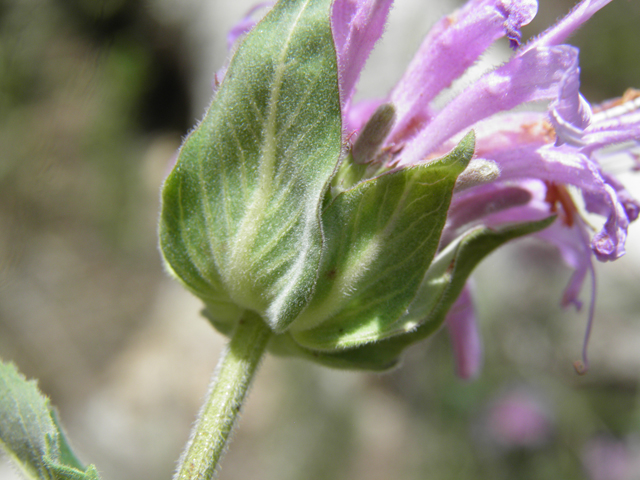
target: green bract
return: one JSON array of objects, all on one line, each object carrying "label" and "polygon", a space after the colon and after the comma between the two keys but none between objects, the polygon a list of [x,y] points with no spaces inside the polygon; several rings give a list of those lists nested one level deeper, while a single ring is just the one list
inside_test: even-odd
[{"label": "green bract", "polygon": [[233,324],[244,308],[258,312],[275,331],[284,332],[306,306],[313,292],[322,248],[322,235],[319,220],[319,206],[341,151],[341,123],[336,62],[328,19],[329,0],[280,2],[245,40],[231,62],[223,82],[205,118],[183,145],[177,164],[164,186],[160,238],[163,253],[173,273],[204,301],[217,322]]},{"label": "green bract", "polygon": [[169,270],[206,304],[206,315],[217,329],[230,336],[245,310],[257,313],[274,333],[269,348],[276,353],[301,355],[333,366],[380,369],[394,365],[403,348],[437,330],[474,266],[493,249],[510,239],[545,227],[548,221],[521,225],[497,231],[485,229],[474,230],[442,252],[437,252],[456,180],[473,156],[474,138],[470,133],[447,157],[421,165],[382,173],[365,164],[369,152],[375,151],[377,137],[383,136],[394,114],[392,107],[383,106],[367,137],[372,145],[360,141],[354,155],[344,153],[336,57],[329,21],[330,0],[281,0],[244,40],[234,56],[206,117],[184,142],[176,166],[165,182],[160,227],[160,246]]}]

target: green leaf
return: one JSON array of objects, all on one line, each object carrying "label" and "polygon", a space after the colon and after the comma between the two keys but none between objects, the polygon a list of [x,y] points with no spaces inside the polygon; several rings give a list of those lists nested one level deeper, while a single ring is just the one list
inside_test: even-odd
[{"label": "green leaf", "polygon": [[341,119],[336,58],[329,21],[330,0],[281,0],[246,38],[232,60],[225,77],[205,118],[183,145],[175,168],[165,182],[160,227],[160,244],[169,267],[184,284],[207,303],[210,315],[223,323],[236,321],[242,308],[256,311],[277,331],[283,331],[306,305],[313,291],[322,245],[319,210],[325,190],[341,154]]},{"label": "green leaf", "polygon": [[28,478],[46,478],[46,469],[42,459],[50,447],[48,439],[56,436],[57,432],[56,427],[50,415],[49,402],[39,391],[35,381],[27,381],[17,370],[13,364],[0,363],[0,441],[4,449]]},{"label": "green leaf", "polygon": [[473,154],[475,136],[471,132],[447,157],[427,164],[405,168],[360,183],[353,188],[338,195],[322,216],[325,238],[325,243],[318,281],[313,299],[309,306],[290,328],[297,343],[315,350],[346,348],[381,340],[405,331],[404,326],[397,327],[397,321],[412,301],[436,252],[445,223],[453,190],[458,176],[465,169]]},{"label": "green leaf", "polygon": [[28,381],[17,370],[14,365],[0,362],[0,444],[26,477],[32,479],[57,480],[98,480],[98,474],[93,466],[85,468],[72,452],[48,400],[38,389],[35,381]]},{"label": "green leaf", "polygon": [[99,480],[99,477],[96,468],[92,465],[87,468],[86,471],[82,471],[75,468],[60,464],[52,460],[48,457],[44,458],[50,477],[52,480]]},{"label": "green leaf", "polygon": [[470,274],[477,264],[494,250],[510,240],[542,230],[552,223],[556,217],[550,217],[541,221],[512,225],[494,229],[483,227],[474,230],[465,235],[459,242],[439,254],[434,261],[406,315],[401,318],[400,323],[420,320],[419,324],[413,324],[413,329],[382,341],[340,351],[330,352],[318,351],[296,344],[294,338],[275,338],[272,349],[275,353],[301,356],[325,365],[337,368],[362,369],[381,371],[391,368],[399,362],[401,353],[409,346],[430,336],[441,326],[450,308],[457,298]]},{"label": "green leaf", "polygon": [[57,437],[60,455],[59,460],[61,464],[80,470],[84,470],[85,469],[84,465],[75,455],[72,449],[60,422],[58,414],[56,409],[50,407],[50,414],[58,433],[58,437]]}]

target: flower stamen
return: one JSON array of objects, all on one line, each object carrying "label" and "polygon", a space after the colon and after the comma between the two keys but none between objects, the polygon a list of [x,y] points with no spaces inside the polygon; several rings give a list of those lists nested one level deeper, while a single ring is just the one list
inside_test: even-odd
[{"label": "flower stamen", "polygon": [[570,194],[565,186],[556,184],[551,182],[545,182],[547,188],[547,192],[545,197],[545,201],[550,204],[550,209],[552,213],[558,213],[563,223],[568,227],[572,227],[574,223],[574,216],[578,214],[578,210]]},{"label": "flower stamen", "polygon": [[588,353],[587,351],[593,325],[595,310],[596,286],[595,270],[592,263],[589,261],[589,272],[591,279],[591,296],[589,306],[588,318],[582,350],[582,359],[573,363],[574,367],[578,375],[585,375],[589,369]]}]

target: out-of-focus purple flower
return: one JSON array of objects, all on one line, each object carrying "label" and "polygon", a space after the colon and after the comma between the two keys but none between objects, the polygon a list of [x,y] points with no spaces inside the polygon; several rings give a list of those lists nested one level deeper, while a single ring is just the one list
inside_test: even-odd
[{"label": "out-of-focus purple flower", "polygon": [[630,452],[624,441],[604,436],[598,436],[589,441],[582,451],[582,461],[589,479],[594,480],[631,480],[632,476]]},{"label": "out-of-focus purple flower", "polygon": [[[387,97],[352,103],[357,81],[373,47],[382,34],[393,0],[334,0],[331,9],[331,23],[337,57],[345,143],[355,144],[368,122],[379,122],[378,109],[393,106],[393,122],[386,127],[369,129],[384,138],[374,138],[365,158],[353,152],[356,163],[376,164],[383,170],[427,162],[450,151],[471,127],[476,131],[476,156],[458,182],[440,244],[443,248],[474,226],[496,227],[504,224],[539,220],[556,213],[558,220],[536,236],[556,246],[563,260],[574,272],[562,298],[562,304],[580,307],[579,293],[588,274],[593,279],[583,363],[578,370],[587,368],[586,346],[592,323],[595,289],[592,259],[611,261],[623,256],[628,224],[639,216],[640,205],[616,178],[603,170],[599,162],[604,147],[640,141],[640,93],[630,89],[622,98],[593,108],[580,94],[578,49],[562,42],[610,0],[583,0],[554,26],[522,46],[520,28],[532,21],[538,10],[537,0],[469,0],[466,5],[438,22],[426,37],[402,77]],[[451,332],[459,375],[469,378],[476,375],[482,362],[482,351],[470,293],[467,287],[452,308],[446,324]],[[509,61],[480,77],[441,109],[434,107],[432,100],[477,61],[490,45],[506,36],[515,52]],[[576,204],[575,195],[581,195],[584,210],[604,217],[602,229],[594,232]],[[230,34],[231,44],[252,27],[253,10]],[[529,111],[511,112],[513,108],[530,102],[548,102],[548,112]],[[624,152],[637,163],[637,157],[628,149]]]},{"label": "out-of-focus purple flower", "polygon": [[533,448],[541,446],[550,439],[554,426],[553,416],[548,407],[539,395],[527,388],[516,388],[501,395],[491,403],[482,426],[483,430],[482,437],[495,445],[505,449],[524,448]]},{"label": "out-of-focus purple flower", "polygon": [[[525,45],[520,45],[520,27],[530,22],[538,11],[536,0],[471,0],[462,8],[438,22],[426,37],[404,75],[386,98],[351,104],[356,81],[368,55],[381,33],[391,2],[387,0],[336,0],[333,5],[332,22],[338,58],[345,133],[353,142],[379,105],[389,102],[395,109],[395,121],[372,160],[388,167],[400,167],[428,161],[449,151],[470,127],[476,130],[476,157],[469,169],[482,160],[494,166],[494,176],[481,177],[454,195],[448,221],[441,243],[443,247],[464,231],[477,225],[496,226],[508,223],[538,220],[555,213],[560,218],[537,237],[555,245],[574,272],[561,303],[580,307],[579,294],[586,276],[593,273],[592,256],[603,262],[623,256],[628,224],[637,218],[640,205],[613,176],[603,171],[598,161],[599,150],[607,146],[640,140],[640,101],[633,91],[613,105],[592,108],[579,92],[578,49],[562,42],[610,0],[584,0],[554,26]],[[447,324],[451,333],[459,372],[464,377],[474,376],[481,364],[481,349],[469,294],[466,290],[451,310]],[[441,109],[434,108],[432,100],[470,67],[491,44],[505,35],[516,52],[509,61],[482,76]],[[594,234],[580,213],[569,187],[575,187],[582,196],[585,210],[605,217],[603,228]],[[533,101],[548,101],[549,112],[508,112],[515,107]],[[591,328],[594,286],[593,282],[587,339]],[[585,352],[581,368],[588,366]]]}]

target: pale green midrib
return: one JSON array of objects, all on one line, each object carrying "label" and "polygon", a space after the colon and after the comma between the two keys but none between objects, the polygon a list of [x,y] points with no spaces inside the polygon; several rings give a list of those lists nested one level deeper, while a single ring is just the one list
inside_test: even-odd
[{"label": "pale green midrib", "polygon": [[[369,323],[353,325],[351,329],[347,329],[342,325],[329,325],[316,328],[301,330],[299,339],[302,339],[310,335],[313,340],[313,344],[314,348],[330,350],[334,348],[348,348],[372,342],[378,340],[389,338],[406,331],[405,324],[399,321],[402,317],[401,315],[398,319],[386,326],[382,327]],[[348,315],[352,318],[358,316],[358,312],[369,309],[369,306],[351,310]],[[385,297],[377,299],[376,303],[382,303],[387,301],[396,295],[390,294]]]},{"label": "pale green midrib", "polygon": [[[408,197],[410,196],[416,185],[423,187],[430,187],[449,180],[449,177],[445,175],[432,182],[420,182],[418,176],[419,175],[413,175],[407,180],[400,197],[397,201],[393,212],[383,229],[383,235],[385,238],[389,237],[395,227],[396,223],[402,212],[407,210],[413,204],[420,201],[429,195],[429,191],[421,195],[417,196],[407,204],[406,203]],[[436,211],[440,210],[446,198],[442,198],[441,202],[435,210]],[[427,214],[435,212],[433,210]],[[424,215],[419,218],[422,218],[426,215]],[[415,223],[417,220],[411,223]]]},{"label": "pale green midrib", "polygon": [[[303,155],[299,155],[299,145],[305,138],[309,134],[314,131],[317,127],[327,115],[326,111],[316,116],[316,120],[305,129],[305,131],[296,136],[295,140],[289,144],[282,158],[282,162],[286,164],[291,159],[297,155],[303,159],[295,160],[299,171],[305,171],[308,165],[313,162],[313,157],[308,151],[303,153]],[[286,177],[286,184],[280,181],[284,176],[280,175],[273,194],[270,199],[270,203],[269,207],[271,211],[281,209],[291,198],[290,194],[294,189],[297,184],[306,180],[299,175]],[[325,146],[324,147],[315,149],[316,157],[322,157],[324,152],[321,150],[329,150],[329,147]],[[295,215],[296,219],[305,213],[304,209],[296,208],[298,213]],[[312,89],[308,88],[303,98],[307,98],[307,94]],[[258,252],[253,256],[260,257],[262,253]],[[285,226],[290,224],[292,222],[285,222]],[[303,104],[302,100],[299,105]]]},{"label": "pale green midrib", "polygon": [[[293,331],[304,331],[312,329],[316,327],[326,320],[332,317],[348,303],[350,297],[354,290],[353,285],[357,284],[363,273],[366,268],[361,268],[362,264],[359,262],[350,262],[352,265],[343,271],[343,274],[338,277],[333,283],[328,293],[322,295],[319,306],[311,304],[307,308],[296,323],[292,328]],[[379,247],[371,242],[361,251],[358,260],[366,260],[370,263],[376,257],[375,252]]]},{"label": "pale green midrib", "polygon": [[[414,220],[406,225],[402,230],[396,231],[386,231],[382,236],[385,243],[397,244],[402,242],[402,238],[410,234],[415,229],[415,225],[423,222],[425,218],[436,214],[441,211],[446,199],[442,199],[440,203],[436,208],[424,213]],[[434,225],[424,232],[426,236],[419,242],[417,246],[412,249],[410,255],[405,255],[400,263],[394,262],[393,265],[381,273],[381,276],[385,276],[387,271],[396,269],[401,265],[406,263],[415,253],[421,250],[424,246],[432,237],[436,230]]]},{"label": "pale green midrib", "polygon": [[[332,306],[329,311],[333,311],[343,305],[347,300],[353,290],[353,284],[357,282],[362,275],[354,275],[353,272],[356,269],[366,270],[375,259],[379,250],[379,245],[377,234],[367,242],[367,246],[357,254],[358,262],[351,262],[353,265],[342,272],[333,284],[329,296],[335,299]],[[344,241],[340,242],[342,251],[349,245],[355,245],[358,226],[362,217],[367,191],[360,196],[355,214],[348,243]]]},{"label": "pale green midrib", "polygon": [[[322,295],[320,308],[312,303],[304,312],[298,328],[293,328],[297,330],[310,330],[332,316],[345,306],[354,290],[353,286],[356,285],[371,263],[375,261],[380,246],[378,235],[374,235],[355,255],[351,252],[346,256],[350,261],[345,266],[332,284],[328,293]],[[358,195],[356,211],[353,216],[352,226],[348,241],[342,241],[338,234],[337,246],[342,253],[347,246],[355,244],[355,235],[358,230],[357,226],[360,220],[365,204],[366,197],[368,192],[364,191]],[[349,195],[348,192],[341,195]],[[360,270],[360,275],[356,274]]]},{"label": "pale green midrib", "polygon": [[287,279],[279,274],[277,278],[273,278],[274,273],[280,270],[283,265],[289,264],[295,260],[297,252],[294,250],[290,249],[287,253],[280,256],[277,261],[270,264],[261,264],[261,270],[258,279],[262,279],[273,280],[268,290],[271,292],[277,292],[281,290],[286,283]]},{"label": "pale green midrib", "polygon": [[262,111],[261,111],[259,106],[254,97],[248,98],[250,107],[258,121],[258,125],[264,123],[264,119],[262,115]]},{"label": "pale green midrib", "polygon": [[[383,331],[370,327],[364,329],[366,334],[360,334],[356,332],[342,333],[337,340],[332,341],[330,330],[325,333],[325,342],[318,345],[320,349],[343,348],[348,349],[383,338],[389,338],[405,332],[407,324],[416,323],[416,327],[426,322],[431,316],[445,301],[445,296],[451,286],[453,273],[444,272],[439,277],[429,278],[425,275],[407,311],[410,312],[420,293],[425,293],[423,286],[430,285],[429,291],[435,294],[433,300],[427,303],[426,311],[417,320],[415,314],[401,315],[399,319]],[[438,264],[445,260],[444,264],[449,264],[451,260],[456,258],[460,243],[439,258]],[[324,332],[313,332],[316,338]],[[434,280],[437,280],[436,284],[434,287]]]},{"label": "pale green midrib", "polygon": [[[286,237],[289,233],[297,224],[300,216],[302,215],[302,211],[298,210],[296,214],[288,219],[285,223],[279,226],[277,235],[272,236],[269,241],[260,246],[260,248],[252,252],[252,260],[261,263],[261,265],[265,266],[265,260],[271,252],[272,252],[280,245],[282,238]],[[289,248],[290,251],[295,251],[295,248]]]},{"label": "pale green midrib", "polygon": [[[405,225],[402,229],[397,231],[393,233],[392,238],[394,243],[401,243],[404,236],[411,234],[411,231],[416,228],[416,224],[420,224],[424,222],[426,218],[434,215],[441,211],[444,201],[442,201],[437,207],[431,210],[425,212],[415,219],[409,223]],[[432,226],[428,231],[433,231],[434,227]]]},{"label": "pale green midrib", "polygon": [[[306,129],[306,131],[296,136],[295,141],[289,144],[284,156],[282,158],[284,164],[298,152],[298,146],[302,141],[307,139],[305,137],[317,127],[328,114],[324,113],[317,116],[316,120]],[[275,189],[280,198],[284,198],[286,200],[285,194],[289,192],[290,186],[300,179],[292,177],[287,177],[287,182],[284,188],[280,182]],[[307,151],[301,156],[306,160],[298,161],[299,170],[304,170],[308,164],[313,163],[314,157]],[[329,147],[324,146],[324,150],[329,150]],[[316,155],[315,157],[320,157],[323,155]]]},{"label": "pale green midrib", "polygon": [[[425,315],[427,316],[436,309],[441,302],[441,297],[446,290],[451,276],[444,273],[434,278],[429,273],[434,269],[447,268],[444,266],[456,258],[456,252],[460,246],[460,242],[456,241],[440,252],[435,252],[431,258],[429,268],[418,285],[418,287],[406,310],[405,314],[401,315],[394,324],[399,327],[409,322],[420,322],[424,320]],[[435,293],[435,299],[427,303],[426,307],[429,313],[417,314],[413,311],[419,303],[418,299],[423,297],[426,291]]]},{"label": "pale green midrib", "polygon": [[[381,234],[383,238],[387,238],[391,235],[404,208],[405,202],[411,191],[415,180],[412,176],[406,181],[402,188],[402,192],[399,198],[395,202],[395,206],[393,211],[381,230]],[[381,212],[383,205],[381,205],[380,210]],[[387,186],[388,190],[391,186]]]},{"label": "pale green midrib", "polygon": [[[433,182],[428,183],[420,182],[414,182],[422,188],[427,187],[433,187],[443,182],[450,181],[454,183],[451,178],[447,176],[448,177],[443,177]],[[409,209],[413,204],[419,202],[423,199],[433,194],[433,191],[426,190],[423,194],[417,196],[406,205],[404,209]]]},{"label": "pale green midrib", "polygon": [[[373,284],[377,283],[380,279],[391,275],[393,271],[397,270],[403,266],[420,251],[424,248],[424,245],[430,241],[435,233],[435,229],[431,228],[423,240],[412,251],[409,255],[404,256],[402,261],[391,264],[383,271],[376,274],[375,278],[369,278],[369,281],[359,286],[363,290],[367,290],[372,287]],[[421,289],[423,282],[421,279],[416,286],[410,304],[415,300],[415,296]],[[404,289],[401,288],[392,290],[386,297],[391,297],[396,295]],[[419,272],[412,275],[412,279],[416,277],[421,277],[424,279],[426,272],[421,275]],[[391,325],[395,325],[404,318],[401,314],[396,321]],[[429,266],[435,257],[435,251],[429,260]],[[444,202],[444,198],[440,205],[441,207]],[[440,208],[438,208],[431,212],[438,211]],[[364,307],[358,310],[364,310]],[[373,304],[381,302],[373,302]]]},{"label": "pale green midrib", "polygon": [[[382,237],[382,242],[391,237],[397,239],[398,235],[404,235],[407,231],[411,230],[412,226],[417,223],[426,216],[440,211],[446,199],[442,198],[440,204],[433,210],[426,212],[417,219],[412,222],[400,232],[394,232],[393,230],[402,211],[403,211],[409,206],[404,204],[415,184],[424,186],[423,182],[419,182],[415,176],[409,178],[403,189],[402,195],[397,201],[393,212],[384,226],[381,233],[375,235]],[[411,258],[430,240],[434,233],[434,229],[432,227],[426,236],[412,252],[408,255],[399,264],[395,263],[376,275],[376,278],[360,286],[364,291],[369,288],[381,278],[386,276],[392,271],[396,270],[406,263]],[[446,176],[431,183],[427,183],[428,187],[447,180]],[[424,198],[427,195],[422,195],[412,200],[409,204],[410,205]],[[386,202],[386,195],[389,190],[387,186],[384,197]],[[379,212],[382,212],[383,201],[380,206]],[[431,258],[432,260],[435,255],[435,251]]]},{"label": "pale green midrib", "polygon": [[230,242],[233,246],[224,273],[225,279],[232,290],[232,297],[243,304],[248,303],[247,307],[262,309],[262,305],[255,305],[255,299],[251,298],[251,293],[243,291],[246,284],[245,272],[249,271],[251,260],[248,255],[255,243],[260,219],[264,214],[263,210],[273,192],[273,178],[276,160],[276,122],[278,111],[278,103],[280,96],[283,78],[286,68],[286,59],[290,44],[301,17],[308,5],[310,0],[306,0],[302,5],[294,20],[281,50],[272,84],[271,94],[267,106],[268,113],[265,125],[265,131],[263,143],[261,150],[262,154],[258,174],[258,185],[248,205],[244,216],[234,237]]},{"label": "pale green midrib", "polygon": [[[292,331],[306,331],[315,328],[327,319],[335,315],[338,311],[342,309],[347,302],[353,290],[349,285],[354,282],[350,282],[351,278],[358,276],[351,273],[358,270],[358,264],[346,269],[343,274],[336,278],[328,292],[324,293],[320,296],[314,297],[311,304],[307,307],[293,326],[291,327]],[[359,262],[351,262],[356,264]]]},{"label": "pale green midrib", "polygon": [[[370,241],[371,243],[382,244],[386,243],[388,238],[397,238],[399,232],[394,232],[393,230],[401,213],[404,209],[404,204],[416,180],[411,179],[406,185],[400,198],[396,203],[394,210],[389,219],[385,224],[381,232],[376,234]],[[375,279],[359,286],[364,290],[369,288],[381,278],[385,277],[390,271],[397,270],[400,266],[405,264],[430,240],[434,233],[432,228],[416,248],[399,263],[395,263],[376,275]],[[412,225],[419,222],[422,218],[440,210],[444,202],[444,198],[437,208],[420,216],[420,218],[410,223],[399,235],[404,235],[407,231],[411,230]],[[384,200],[380,203],[379,212],[383,210],[384,204],[386,201],[386,194],[390,188],[385,188]],[[353,227],[351,237],[352,245],[354,232],[359,229]],[[359,213],[364,202],[360,202],[358,211]],[[425,198],[423,196],[418,198]]]},{"label": "pale green midrib", "polygon": [[[350,259],[332,284],[328,293],[322,296],[323,300],[320,307],[310,305],[304,314],[304,320],[300,322],[299,330],[308,330],[317,326],[323,321],[331,317],[347,304],[355,286],[363,275],[354,274],[359,270],[363,273],[376,260],[379,249],[381,234],[375,234],[366,243],[356,254],[349,254]],[[356,245],[356,237],[368,196],[371,194],[371,190],[360,192],[344,192],[340,195],[347,195],[354,194],[358,195],[357,202],[358,204],[352,217],[352,225],[348,242],[339,241],[338,246],[342,252],[347,245]],[[380,215],[387,200],[388,185],[386,186],[382,201],[378,208],[378,215]]]}]

